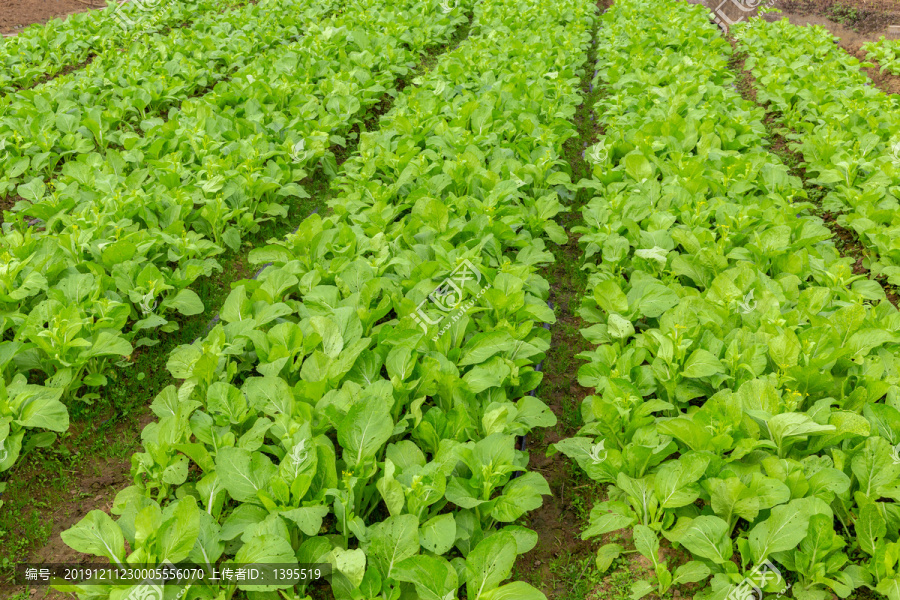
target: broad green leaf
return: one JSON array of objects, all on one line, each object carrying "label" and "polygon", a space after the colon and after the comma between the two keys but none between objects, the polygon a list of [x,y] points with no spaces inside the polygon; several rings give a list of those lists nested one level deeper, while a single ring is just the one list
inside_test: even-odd
[{"label": "broad green leaf", "polygon": [[366,554],[362,549],[345,550],[341,548],[336,548],[333,550],[334,562],[334,568],[345,576],[355,587],[359,586],[364,577],[366,569]]},{"label": "broad green leaf", "polygon": [[632,600],[639,600],[648,594],[653,592],[655,588],[648,580],[640,580],[633,583],[630,588],[631,593],[629,597]]},{"label": "broad green leaf", "polygon": [[341,422],[337,429],[338,441],[343,450],[343,456],[349,467],[353,469],[374,458],[376,454],[385,444],[393,433],[394,424],[389,411],[389,406],[377,398],[371,398],[355,403]]},{"label": "broad green leaf", "polygon": [[469,554],[466,561],[466,585],[467,595],[470,600],[483,600],[484,594],[498,587],[509,575],[517,555],[517,546],[514,538],[510,533],[500,532],[483,539]]},{"label": "broad green leaf", "polygon": [[284,511],[280,513],[282,517],[294,522],[304,534],[311,537],[318,535],[321,528],[323,519],[329,512],[328,506],[322,505],[316,505],[297,508]]},{"label": "broad green leaf", "polygon": [[498,353],[503,353],[511,351],[515,345],[515,340],[505,331],[494,331],[489,333],[477,335],[470,339],[463,348],[463,354],[457,366],[465,366],[475,364],[480,364]]},{"label": "broad green leaf", "polygon": [[698,561],[690,561],[681,565],[676,569],[674,574],[673,583],[678,584],[693,583],[701,581],[710,575],[710,570],[708,566]]},{"label": "broad green leaf", "polygon": [[456,539],[457,531],[456,522],[452,514],[443,514],[432,518],[425,522],[421,527],[419,533],[419,538],[421,546],[427,550],[438,555],[446,554],[452,547]]},{"label": "broad green leaf", "polygon": [[618,314],[613,313],[609,315],[607,322],[608,333],[612,338],[625,340],[635,334],[635,330],[633,324],[628,319],[624,318]]},{"label": "broad green leaf", "polygon": [[338,324],[333,320],[329,318],[321,316],[315,316],[310,319],[310,323],[315,331],[322,338],[323,351],[325,355],[331,358],[336,358],[340,353],[344,346],[344,341]]},{"label": "broad green leaf", "polygon": [[424,555],[418,555],[404,559],[397,564],[393,572],[394,579],[414,584],[419,597],[423,600],[443,600],[454,597],[458,586],[458,579],[457,572],[449,562],[443,558]]},{"label": "broad green leaf", "polygon": [[702,516],[692,520],[687,528],[682,532],[678,541],[695,555],[705,558],[719,564],[723,564],[730,559],[733,554],[732,544],[729,535],[729,526],[724,520],[713,516]]},{"label": "broad green leaf", "polygon": [[115,355],[126,356],[130,355],[133,351],[131,344],[124,338],[108,332],[101,332],[98,337],[89,350],[85,351],[85,357],[93,357]]},{"label": "broad green leaf", "polygon": [[[262,570],[274,568],[269,565],[276,565],[280,568],[290,568],[297,565],[294,551],[290,543],[285,539],[279,536],[271,534],[266,534],[258,536],[254,536],[239,548],[233,562],[240,564],[253,564]],[[289,583],[279,584],[262,585],[256,584],[239,584],[238,588],[243,590],[262,591],[268,591],[291,587]]]},{"label": "broad green leaf", "polygon": [[59,432],[64,432],[68,430],[69,422],[69,416],[65,406],[59,400],[64,390],[34,386],[28,386],[24,393],[27,398],[17,397],[17,401],[22,400],[26,402],[15,422],[24,427],[46,429]]},{"label": "broad green leaf", "polygon": [[876,588],[876,591],[890,600],[900,600],[900,574],[895,574],[879,582]]},{"label": "broad green leaf", "polygon": [[529,584],[521,581],[516,581],[482,594],[479,598],[482,600],[547,600],[544,594]]},{"label": "broad green leaf", "polygon": [[658,561],[659,542],[656,534],[648,527],[642,524],[634,525],[633,532],[633,541],[638,552],[649,559],[655,565]]},{"label": "broad green leaf", "polygon": [[542,503],[542,495],[551,495],[552,493],[544,477],[537,472],[529,472],[511,481],[504,487],[503,493],[498,499],[490,515],[496,520],[502,522],[513,522],[527,512],[539,508]]},{"label": "broad green leaf", "polygon": [[887,524],[878,509],[874,503],[866,503],[860,508],[858,517],[854,525],[854,529],[861,549],[869,555],[874,555],[876,550],[876,542],[887,534]]},{"label": "broad green leaf", "polygon": [[625,156],[624,161],[625,171],[630,177],[638,182],[652,178],[655,172],[655,168],[647,159],[643,154],[636,151]]},{"label": "broad green leaf", "polygon": [[160,562],[168,562],[177,563],[185,560],[194,547],[200,532],[200,512],[193,497],[189,496],[182,499],[167,509],[167,513],[171,511],[171,516],[164,520],[160,530],[160,536],[159,540],[160,552],[159,556]]},{"label": "broad green leaf", "polygon": [[278,471],[269,458],[260,452],[252,452],[240,448],[228,447],[220,449],[216,457],[216,470],[230,496],[238,502],[247,502],[258,501],[258,492],[264,489],[268,481]]},{"label": "broad green leaf", "polygon": [[594,298],[602,309],[608,313],[615,313],[620,314],[628,311],[628,300],[617,283],[613,280],[609,279],[598,283],[594,288],[593,293]]},{"label": "broad green leaf", "polygon": [[60,534],[63,541],[70,547],[79,552],[107,558],[112,562],[120,565],[124,565],[125,555],[124,537],[121,530],[106,513],[98,510],[92,510],[74,526]]},{"label": "broad green leaf", "polygon": [[420,547],[419,538],[419,525],[417,516],[406,514],[405,515],[393,516],[371,527],[371,540],[368,552],[369,558],[385,580],[393,577],[393,570],[399,562],[418,553]]},{"label": "broad green leaf", "polygon": [[191,290],[187,289],[182,289],[176,296],[163,302],[164,307],[175,309],[183,315],[190,316],[200,314],[204,311],[204,306],[201,300],[197,294]]},{"label": "broad green leaf", "polygon": [[609,543],[601,547],[598,551],[595,562],[598,571],[602,573],[607,571],[615,559],[619,557],[624,550],[624,548],[621,544],[615,543]]},{"label": "broad green leaf", "polygon": [[807,534],[810,516],[805,504],[798,499],[786,504],[774,507],[768,519],[754,526],[749,533],[748,540],[751,552],[756,563],[760,563],[774,552],[791,550],[797,546]]},{"label": "broad green leaf", "polygon": [[720,373],[724,373],[725,370],[719,359],[709,352],[699,348],[692,353],[685,363],[682,373],[684,377],[697,378],[708,377]]}]

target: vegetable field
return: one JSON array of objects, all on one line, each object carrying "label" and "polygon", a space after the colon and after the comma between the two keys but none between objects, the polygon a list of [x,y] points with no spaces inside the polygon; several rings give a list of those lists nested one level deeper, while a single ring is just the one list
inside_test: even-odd
[{"label": "vegetable field", "polygon": [[[40,562],[82,565],[78,580],[54,579],[51,596],[104,600],[498,600],[692,598],[698,600],[900,598],[900,274],[900,100],[881,91],[825,30],[754,18],[722,31],[704,6],[669,0],[414,0],[174,0],[166,4],[127,3],[30,28],[0,44],[0,334],[0,558],[8,597],[29,598]],[[55,469],[75,472],[119,443],[126,459],[93,504],[44,499]],[[865,48],[882,71],[900,74],[900,44],[883,40]],[[197,571],[164,582],[157,567]],[[234,575],[248,565],[263,570],[268,580]]]}]

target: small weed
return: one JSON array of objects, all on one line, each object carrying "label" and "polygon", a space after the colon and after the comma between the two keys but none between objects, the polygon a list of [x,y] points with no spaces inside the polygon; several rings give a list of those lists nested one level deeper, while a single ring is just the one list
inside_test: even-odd
[{"label": "small weed", "polygon": [[827,15],[834,21],[849,27],[854,29],[854,27],[860,19],[860,15],[859,11],[856,7],[844,5],[840,3],[837,3],[830,6],[826,11]]},{"label": "small weed", "polygon": [[552,583],[555,589],[567,591],[560,597],[569,600],[593,600],[599,597],[595,595],[596,588],[604,583],[604,575],[597,571],[593,554],[586,556],[577,556],[567,552],[551,561],[550,572],[554,580]]}]

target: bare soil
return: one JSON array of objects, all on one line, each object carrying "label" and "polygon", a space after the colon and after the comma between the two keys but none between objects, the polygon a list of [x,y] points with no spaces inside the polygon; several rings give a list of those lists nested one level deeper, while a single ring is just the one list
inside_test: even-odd
[{"label": "bare soil", "polygon": [[841,24],[863,36],[869,39],[877,39],[879,35],[886,35],[888,26],[893,25],[900,25],[900,2],[896,0],[777,0],[776,7],[788,14],[823,17],[835,23]]},{"label": "bare soil", "polygon": [[102,0],[0,0],[0,34],[4,35],[17,33],[27,26],[35,23],[42,24],[54,18],[64,18],[73,13],[86,11],[92,8],[104,8],[106,3]]}]

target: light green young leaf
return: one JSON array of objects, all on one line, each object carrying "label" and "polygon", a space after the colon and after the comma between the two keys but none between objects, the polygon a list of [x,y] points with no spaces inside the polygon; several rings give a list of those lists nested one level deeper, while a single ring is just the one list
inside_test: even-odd
[{"label": "light green young leaf", "polygon": [[609,543],[601,547],[598,551],[595,563],[598,571],[602,573],[607,571],[615,559],[619,557],[624,550],[624,548],[621,544],[615,543]]},{"label": "light green young leaf", "polygon": [[317,505],[315,506],[309,506],[292,509],[282,512],[281,516],[295,523],[304,534],[308,536],[317,536],[321,528],[323,519],[329,512],[329,507],[324,505]]},{"label": "light green young leaf", "polygon": [[17,396],[16,401],[27,402],[22,409],[15,422],[24,427],[46,429],[59,432],[64,432],[68,430],[69,418],[66,407],[59,400],[64,390],[34,386],[27,386],[20,396]]},{"label": "light green young leaf", "polygon": [[108,332],[103,332],[98,335],[97,339],[93,344],[89,350],[85,350],[83,355],[88,358],[93,357],[114,355],[127,356],[134,352],[130,343],[122,337]]},{"label": "light green young leaf", "polygon": [[499,353],[505,353],[511,351],[515,346],[515,341],[507,331],[495,331],[484,334],[479,334],[471,338],[462,349],[462,355],[461,360],[457,363],[459,367],[476,364],[480,364]]},{"label": "light green young leaf", "polygon": [[630,177],[638,182],[648,179],[654,176],[655,170],[654,166],[649,162],[645,156],[637,151],[635,151],[624,157],[625,171]]},{"label": "light green young leaf", "polygon": [[542,496],[552,494],[548,484],[541,474],[534,472],[529,472],[511,481],[504,487],[503,494],[498,499],[490,515],[499,522],[513,522],[527,512],[539,508],[542,503]]},{"label": "light green young leaf", "polygon": [[266,484],[277,471],[269,458],[260,452],[253,452],[243,449],[230,447],[220,449],[216,457],[216,470],[229,495],[238,502],[249,502],[258,501],[257,492],[265,488]]}]

